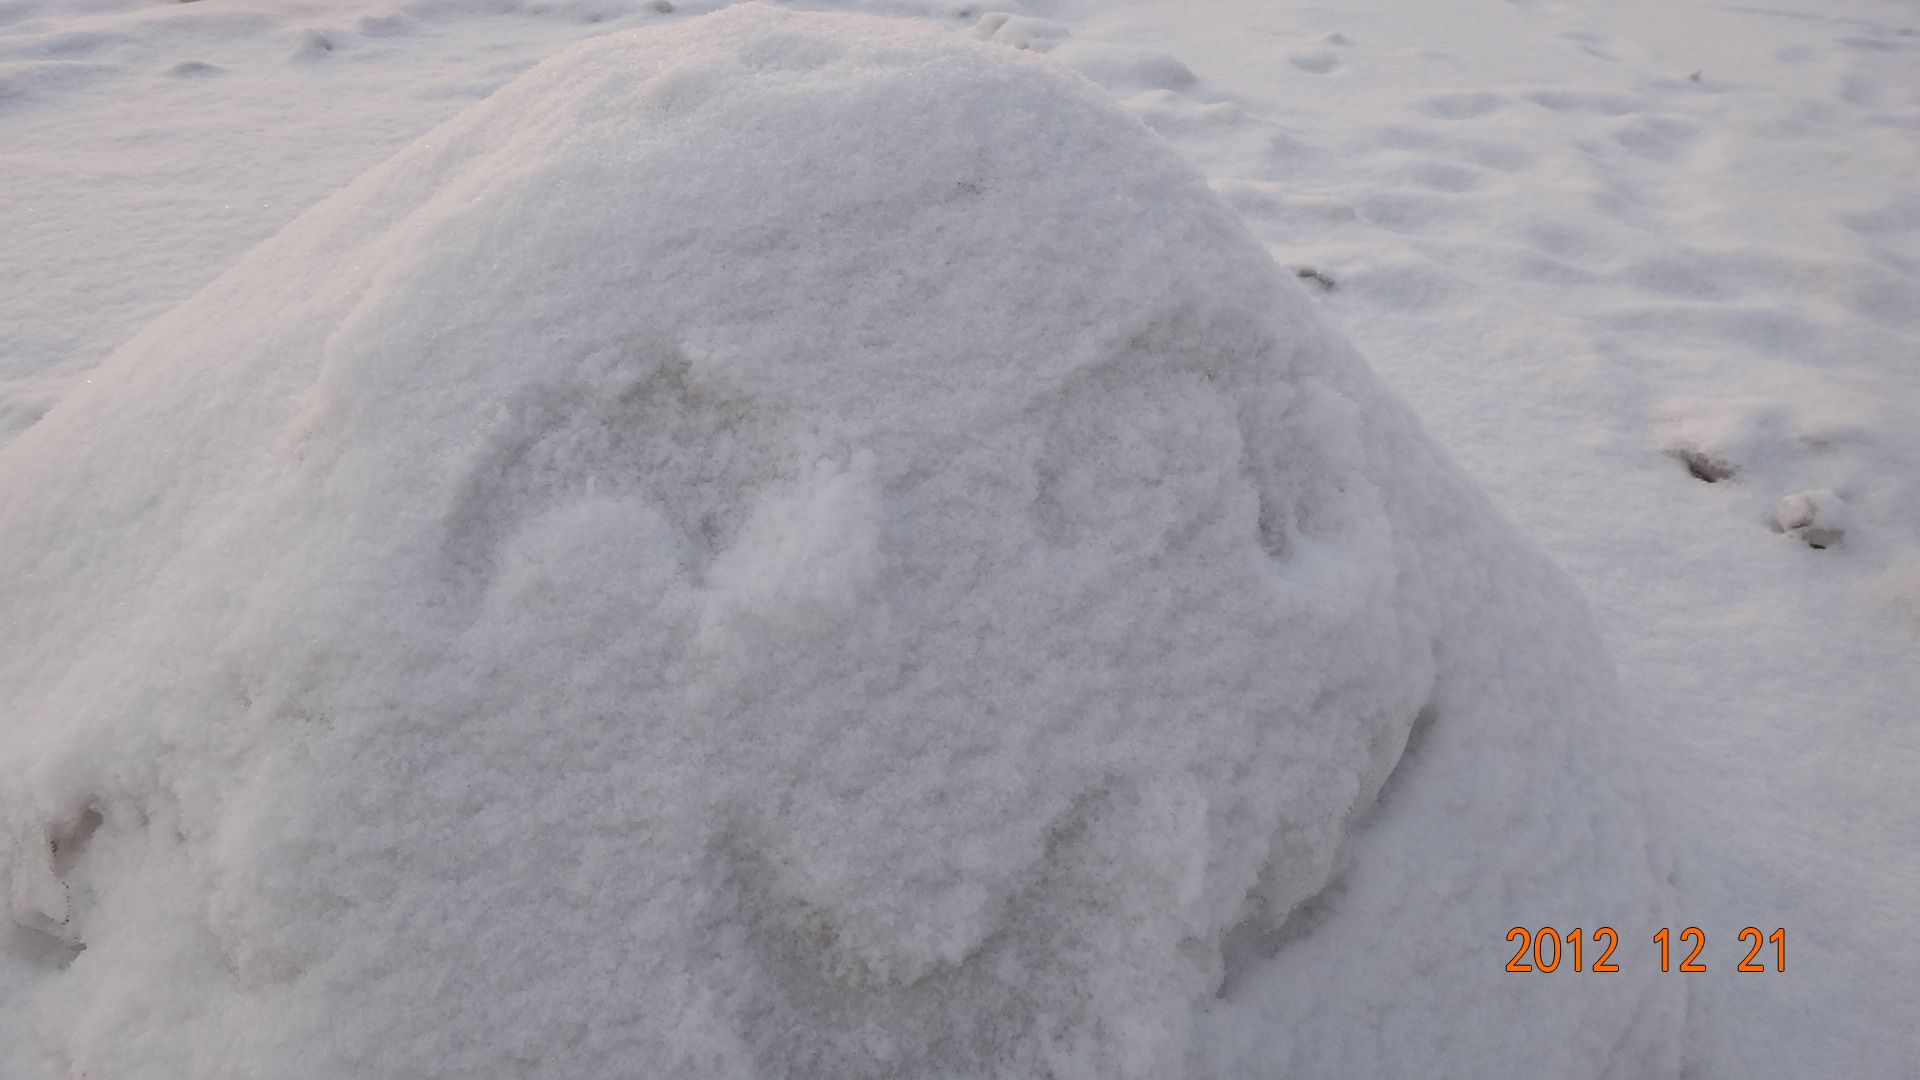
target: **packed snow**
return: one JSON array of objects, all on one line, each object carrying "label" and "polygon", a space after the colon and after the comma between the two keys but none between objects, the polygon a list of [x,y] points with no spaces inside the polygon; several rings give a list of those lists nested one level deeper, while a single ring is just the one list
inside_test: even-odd
[{"label": "packed snow", "polygon": [[[499,1068],[546,1076],[1168,1076],[1207,1054],[1206,1071],[1446,1061],[1484,1074],[1492,1023],[1594,1075],[1624,1059],[1672,1066],[1679,987],[1642,976],[1545,996],[1484,964],[1485,927],[1580,903],[1656,920],[1667,888],[1640,794],[1609,754],[1620,727],[1608,669],[1575,595],[1438,455],[1196,173],[1093,86],[1044,61],[921,26],[746,6],[672,29],[598,38],[554,58],[317,207],[129,344],[7,452],[7,702],[15,916],[66,946],[13,946],[9,1004],[35,1014],[16,1073],[167,1076],[453,1076]],[[1384,934],[1424,978],[1344,974]]]},{"label": "packed snow", "polygon": [[[1913,1076],[1920,977],[1920,419],[1920,12],[1910,0],[1838,0],[1817,10],[1537,1],[1456,8],[1377,0],[1320,9],[1248,2],[818,3],[887,17],[802,16],[716,2],[66,4],[19,0],[0,11],[0,623],[0,1071],[16,1077],[661,1076]],[[1508,929],[1618,926],[1620,974],[1507,973]],[[1704,926],[1710,973],[1658,973],[1653,931]],[[1734,974],[1746,925],[1788,928],[1786,973]],[[1446,462],[1398,400],[1406,397],[1474,481]],[[1570,583],[1504,521],[1542,540]]]}]

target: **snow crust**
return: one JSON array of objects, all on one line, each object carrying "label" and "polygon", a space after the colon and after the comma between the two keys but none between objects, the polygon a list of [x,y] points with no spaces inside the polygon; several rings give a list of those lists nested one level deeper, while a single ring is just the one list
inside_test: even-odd
[{"label": "snow crust", "polygon": [[1677,1075],[1680,984],[1641,965],[1600,979],[1532,981],[1501,972],[1509,925],[1664,925],[1668,889],[1644,794],[1618,757],[1614,679],[1577,596],[1448,463],[1194,171],[1094,86],[1037,57],[924,27],[747,5],[669,28],[599,37],[550,60],[327,200],[144,332],[0,453],[0,797],[11,920],[0,956],[5,1075],[95,1077]]}]

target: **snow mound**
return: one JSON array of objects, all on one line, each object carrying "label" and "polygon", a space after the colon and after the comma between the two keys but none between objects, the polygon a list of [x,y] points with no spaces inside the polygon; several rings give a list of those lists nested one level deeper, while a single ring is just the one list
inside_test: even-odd
[{"label": "snow mound", "polygon": [[554,58],[324,202],[134,340],[0,457],[0,771],[9,921],[0,954],[0,1072],[14,1078],[1526,1075],[1672,1074],[1676,991],[1638,956],[1617,976],[1505,974],[1510,925],[1616,925],[1629,940],[1664,923],[1665,872],[1638,789],[1613,758],[1613,678],[1577,596],[1491,512],[1192,171],[1090,84],[1039,58],[949,32],[748,5],[674,27],[598,38]]}]

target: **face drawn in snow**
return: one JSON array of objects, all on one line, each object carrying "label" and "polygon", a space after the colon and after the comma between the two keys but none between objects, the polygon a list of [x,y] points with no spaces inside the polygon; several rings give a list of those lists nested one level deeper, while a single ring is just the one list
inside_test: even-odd
[{"label": "face drawn in snow", "polygon": [[[60,978],[8,969],[5,1000],[72,1001],[36,1052],[103,1076],[443,1076],[513,1063],[546,1076],[660,1076],[1175,1075],[1206,1054],[1311,1067],[1341,1039],[1316,1037],[1312,1016],[1365,1017],[1394,1000],[1416,1026],[1457,1005],[1454,976],[1475,969],[1464,923],[1407,945],[1429,981],[1344,977],[1338,951],[1460,908],[1509,924],[1497,897],[1612,896],[1622,919],[1661,901],[1636,802],[1601,768],[1611,686],[1577,600],[1456,475],[1194,172],[1090,84],[1032,56],[941,31],[747,6],[666,30],[602,37],[549,61],[322,204],[126,347],[90,392],[74,395],[7,449],[6,562],[6,714],[47,718],[0,746],[30,782],[2,805],[16,829],[74,805],[104,806],[84,957]],[[1628,978],[1577,1000],[1484,986],[1469,1009],[1536,1020],[1527,1039],[1596,1030],[1660,1068],[1663,992]],[[1542,867],[1538,851],[1569,834],[1610,838],[1588,865]],[[1430,729],[1388,805],[1374,806],[1420,715]],[[1421,1042],[1423,1054],[1466,1061],[1476,1039]]]}]

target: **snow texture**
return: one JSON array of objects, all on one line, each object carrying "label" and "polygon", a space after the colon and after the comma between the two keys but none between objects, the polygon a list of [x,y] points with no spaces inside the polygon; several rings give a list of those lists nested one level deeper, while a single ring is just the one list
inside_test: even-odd
[{"label": "snow texture", "polygon": [[1844,539],[1849,518],[1844,501],[1832,489],[1819,489],[1792,494],[1783,499],[1776,509],[1774,525],[1780,530],[1816,548],[1824,548],[1836,545]]},{"label": "snow texture", "polygon": [[601,36],[551,59],[328,199],[140,334],[0,453],[0,808],[11,919],[0,947],[0,1072],[11,1078],[666,1077],[1675,1076],[1681,983],[1640,964],[1611,976],[1532,981],[1499,970],[1509,925],[1664,925],[1669,887],[1646,796],[1620,757],[1615,681],[1579,598],[1441,455],[1199,176],[1094,85],[1029,52],[925,27],[748,5],[669,27]]}]

